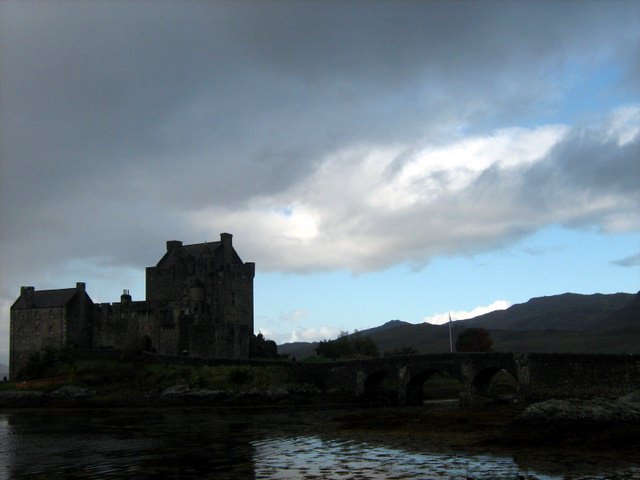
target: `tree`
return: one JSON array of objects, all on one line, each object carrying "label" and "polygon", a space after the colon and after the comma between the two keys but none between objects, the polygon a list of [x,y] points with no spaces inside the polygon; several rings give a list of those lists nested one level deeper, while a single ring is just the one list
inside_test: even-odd
[{"label": "tree", "polygon": [[489,352],[492,348],[493,341],[488,331],[482,328],[468,328],[459,334],[456,340],[456,351],[461,352]]},{"label": "tree", "polygon": [[341,332],[340,336],[334,340],[324,340],[320,342],[316,348],[316,352],[318,356],[335,359],[339,358],[376,357],[379,355],[378,348],[374,341],[369,337],[361,335],[356,332],[350,336],[347,332]]},{"label": "tree", "polygon": [[378,348],[376,344],[370,337],[357,334],[355,334],[350,337],[353,348],[353,352],[354,356],[359,357],[369,357],[374,358],[379,356]]},{"label": "tree", "polygon": [[262,333],[258,333],[258,336],[252,335],[250,338],[250,352],[249,354],[250,358],[278,358],[277,347],[276,343],[274,341],[265,339]]},{"label": "tree", "polygon": [[414,347],[410,346],[403,347],[396,347],[392,349],[385,352],[385,357],[406,356],[418,354],[418,351]]}]

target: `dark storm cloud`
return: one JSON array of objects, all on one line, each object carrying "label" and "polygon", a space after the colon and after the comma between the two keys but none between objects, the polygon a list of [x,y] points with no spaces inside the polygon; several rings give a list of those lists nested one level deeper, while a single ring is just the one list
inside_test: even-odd
[{"label": "dark storm cloud", "polygon": [[565,215],[568,223],[575,225],[599,225],[602,229],[615,228],[615,215],[623,214],[636,219],[635,209],[640,203],[640,192],[637,187],[640,176],[640,136],[636,135],[634,140],[619,146],[615,139],[602,138],[604,132],[587,129],[573,132],[557,145],[545,160],[528,169],[518,180],[521,185],[519,202],[529,210],[524,218],[530,218],[543,212],[556,215],[561,224]]},{"label": "dark storm cloud", "polygon": [[[189,230],[184,214],[208,208],[241,209],[250,198],[276,195],[305,180],[330,154],[353,145],[443,141],[455,127],[487,132],[499,121],[518,122],[519,114],[547,107],[568,88],[562,72],[566,68],[588,69],[594,58],[615,56],[627,76],[637,76],[638,14],[633,3],[599,4],[492,2],[477,3],[431,2],[104,2],[5,2],[0,5],[0,62],[1,242],[3,263],[16,269],[37,268],[73,257],[105,257],[116,263],[145,265],[149,260],[148,245],[178,235],[186,237],[201,230]],[[595,182],[605,179],[593,172]]]}]

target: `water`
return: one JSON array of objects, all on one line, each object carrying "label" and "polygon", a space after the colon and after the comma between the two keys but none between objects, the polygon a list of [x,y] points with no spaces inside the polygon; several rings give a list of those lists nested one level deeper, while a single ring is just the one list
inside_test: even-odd
[{"label": "water", "polygon": [[132,410],[70,411],[18,411],[0,414],[0,478],[21,479],[81,478],[86,479],[124,478],[237,479],[513,479],[640,479],[640,462],[623,456],[548,450],[488,451],[447,447],[431,443],[428,438],[389,433],[360,432],[340,430],[329,420],[339,412],[302,410],[261,412],[234,410],[174,410],[141,411]]}]

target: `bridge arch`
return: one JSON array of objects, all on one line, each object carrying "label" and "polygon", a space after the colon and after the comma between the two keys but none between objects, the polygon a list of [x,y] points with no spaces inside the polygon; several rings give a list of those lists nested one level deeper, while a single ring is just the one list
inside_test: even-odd
[{"label": "bridge arch", "polygon": [[517,371],[511,368],[503,366],[490,366],[483,369],[476,373],[471,383],[471,393],[475,396],[490,398],[495,397],[494,392],[492,392],[491,385],[493,379],[502,372],[503,374],[507,374],[514,383],[515,384],[514,389],[517,389],[517,385],[519,381]]},{"label": "bridge arch", "polygon": [[425,397],[425,385],[431,380],[435,378],[438,382],[438,378],[444,380],[449,379],[457,381],[462,388],[462,383],[458,369],[432,367],[421,370],[410,376],[405,388],[405,405],[422,405]]},{"label": "bridge arch", "polygon": [[432,369],[428,369],[422,371],[415,375],[413,375],[407,383],[406,387],[406,405],[422,405],[424,396],[424,384],[427,380],[438,372],[438,370]]}]

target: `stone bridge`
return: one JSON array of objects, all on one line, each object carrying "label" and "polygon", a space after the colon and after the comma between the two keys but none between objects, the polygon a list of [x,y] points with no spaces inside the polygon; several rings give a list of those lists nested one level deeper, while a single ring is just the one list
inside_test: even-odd
[{"label": "stone bridge", "polygon": [[449,354],[429,354],[343,362],[332,364],[317,365],[314,375],[326,390],[341,390],[365,399],[374,399],[381,394],[381,385],[391,385],[397,390],[393,393],[399,405],[418,405],[423,402],[423,383],[436,373],[445,373],[461,382],[460,403],[466,405],[485,402],[490,396],[489,387],[492,379],[496,373],[503,370],[509,373],[517,383],[516,396],[519,401],[535,401],[553,398],[617,397],[640,388],[640,355],[569,354],[517,353],[453,353]]}]

